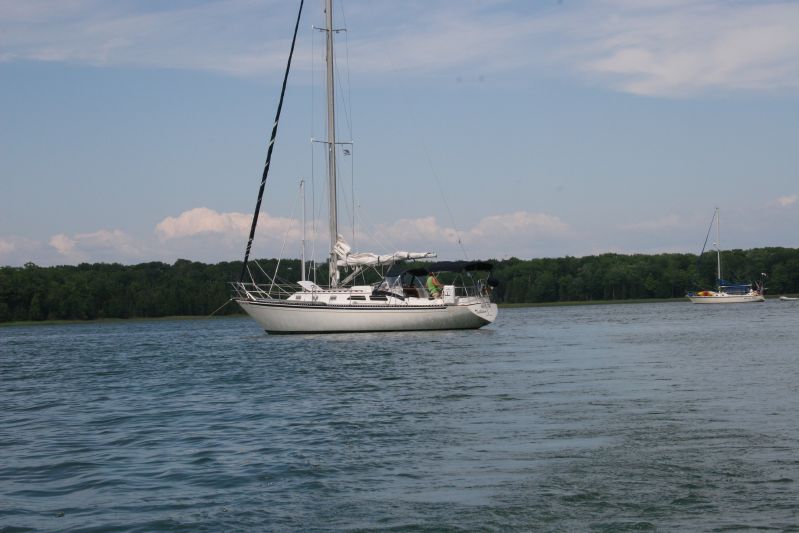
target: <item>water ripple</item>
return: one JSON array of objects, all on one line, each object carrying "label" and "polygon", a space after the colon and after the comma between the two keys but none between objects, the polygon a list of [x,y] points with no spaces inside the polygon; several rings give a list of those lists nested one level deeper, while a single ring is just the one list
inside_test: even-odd
[{"label": "water ripple", "polygon": [[320,531],[483,531],[746,531],[755,530],[799,531],[796,485],[799,475],[799,443],[796,346],[799,340],[794,316],[772,301],[762,305],[709,310],[685,304],[621,305],[503,310],[499,324],[482,331],[268,337],[247,320],[167,321],[1,328],[0,335],[0,531],[219,531],[223,530]]}]

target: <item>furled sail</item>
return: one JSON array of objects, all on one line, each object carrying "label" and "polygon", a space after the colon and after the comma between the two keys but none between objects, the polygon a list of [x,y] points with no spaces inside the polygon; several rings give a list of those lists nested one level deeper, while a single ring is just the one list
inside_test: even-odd
[{"label": "furled sail", "polygon": [[351,247],[339,234],[334,250],[338,258],[337,263],[338,267],[373,266],[386,266],[402,260],[434,258],[437,254],[430,252],[417,252],[397,251],[391,254],[377,254],[368,252],[356,253],[351,253]]}]

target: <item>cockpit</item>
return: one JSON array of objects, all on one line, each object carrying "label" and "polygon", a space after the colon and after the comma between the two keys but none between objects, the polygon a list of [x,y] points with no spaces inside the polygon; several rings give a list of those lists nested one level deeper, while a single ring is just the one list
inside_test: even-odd
[{"label": "cockpit", "polygon": [[373,294],[382,294],[396,296],[403,299],[411,297],[418,298],[428,298],[429,294],[425,286],[425,278],[427,275],[427,270],[423,269],[410,269],[400,272],[389,272],[380,283],[379,282],[373,291]]}]

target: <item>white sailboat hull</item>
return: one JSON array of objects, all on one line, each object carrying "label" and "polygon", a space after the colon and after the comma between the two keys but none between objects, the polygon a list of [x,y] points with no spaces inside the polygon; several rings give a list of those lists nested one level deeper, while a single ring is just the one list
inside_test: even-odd
[{"label": "white sailboat hull", "polygon": [[[259,286],[250,272],[250,283],[244,280],[261,204],[300,19],[301,9],[298,15],[281,93],[239,282],[234,284],[235,300],[267,333],[314,333],[476,329],[493,322],[497,316],[497,306],[489,301],[493,279],[473,279],[472,272],[491,272],[491,265],[483,262],[440,262],[436,271],[427,271],[421,267],[391,273],[391,268],[404,261],[433,258],[436,253],[399,251],[389,254],[354,252],[338,232],[336,155],[339,148],[336,138],[335,101],[334,35],[340,31],[334,26],[332,0],[326,0],[324,9],[326,24],[326,58],[327,136],[327,158],[329,234],[331,241],[328,276],[329,287],[324,289],[305,277],[305,238],[304,231],[300,291],[290,293],[292,285],[285,283],[281,286],[276,273],[271,277],[260,269],[270,282]],[[442,271],[465,274],[460,286],[440,284],[435,274]],[[382,281],[369,285],[353,285],[355,279],[365,279],[364,272],[368,268],[381,275]],[[341,280],[342,267],[347,275]]]},{"label": "white sailboat hull", "polygon": [[697,304],[722,304],[745,303],[751,303],[764,302],[765,300],[764,296],[759,294],[734,295],[720,294],[705,296],[689,296],[690,302]]},{"label": "white sailboat hull", "polygon": [[317,306],[300,303],[294,304],[285,300],[236,301],[267,333],[322,333],[431,330],[476,329],[491,323],[497,318],[497,304],[483,302],[470,304],[417,306],[413,305],[387,305],[383,306],[365,305]]},{"label": "white sailboat hull", "polygon": [[[765,302],[763,294],[765,287],[763,281],[754,290],[751,283],[743,284],[736,284],[724,281],[722,274],[722,269],[720,245],[720,220],[719,209],[717,206],[708,231],[708,237],[715,221],[716,227],[716,238],[717,272],[717,290],[704,290],[697,293],[690,292],[686,295],[693,304],[728,304]],[[762,274],[764,280],[766,274]],[[704,245],[702,251],[704,254]]]}]

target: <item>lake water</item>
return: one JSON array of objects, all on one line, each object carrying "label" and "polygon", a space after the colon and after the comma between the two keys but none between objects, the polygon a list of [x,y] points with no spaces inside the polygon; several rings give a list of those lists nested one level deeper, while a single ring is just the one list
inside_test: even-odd
[{"label": "lake water", "polygon": [[341,530],[444,531],[483,530],[538,531],[799,531],[799,305],[772,300],[762,304],[711,307],[680,303],[501,309],[498,323],[480,331],[312,336],[267,336],[249,319],[150,321],[0,328],[0,531],[122,531]]}]

